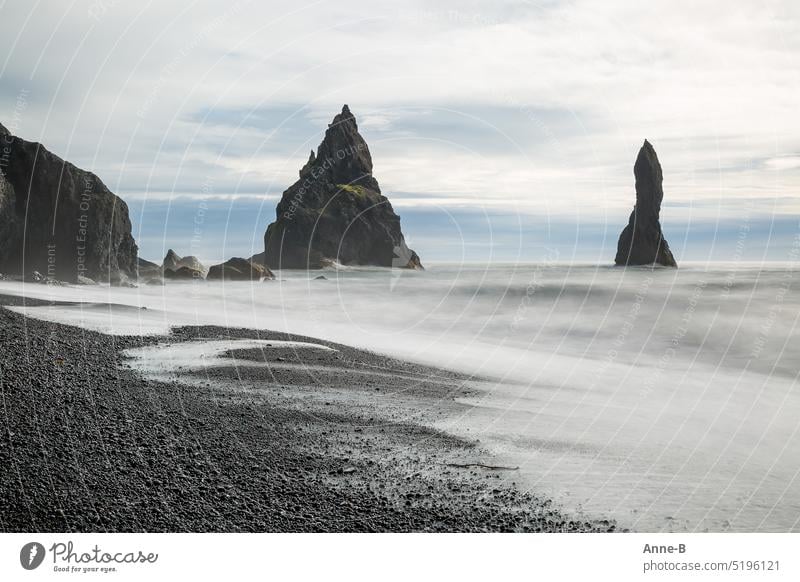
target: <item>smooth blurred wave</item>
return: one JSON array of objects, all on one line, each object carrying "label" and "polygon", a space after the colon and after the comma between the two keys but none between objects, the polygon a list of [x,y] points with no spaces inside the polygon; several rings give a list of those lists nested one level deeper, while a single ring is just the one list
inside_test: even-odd
[{"label": "smooth blurred wave", "polygon": [[439,428],[472,439],[521,468],[512,479],[572,507],[616,517],[624,527],[643,530],[792,531],[800,530],[800,396],[796,384],[800,363],[798,275],[795,264],[690,264],[675,270],[544,263],[520,265],[433,265],[425,272],[361,268],[308,272],[282,271],[275,282],[253,283],[191,282],[125,289],[102,287],[49,287],[0,281],[0,292],[91,303],[70,306],[18,309],[30,315],[114,333],[164,333],[173,325],[206,324],[286,331],[339,342],[425,363],[495,378],[492,388],[465,402],[462,415],[442,422]]}]

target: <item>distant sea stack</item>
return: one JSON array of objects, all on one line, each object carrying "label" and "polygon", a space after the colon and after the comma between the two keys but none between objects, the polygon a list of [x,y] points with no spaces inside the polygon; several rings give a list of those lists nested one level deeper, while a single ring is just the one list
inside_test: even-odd
[{"label": "distant sea stack", "polygon": [[103,281],[120,282],[135,276],[137,264],[137,247],[131,233],[131,224],[126,203],[112,193],[95,174],[77,168],[39,145],[12,135],[0,124],[0,267],[0,272],[23,275],[38,271],[50,278],[73,282],[80,276]]},{"label": "distant sea stack", "polygon": [[264,264],[273,269],[307,269],[319,268],[333,263],[422,269],[419,256],[407,247],[400,226],[400,218],[394,211],[388,199],[382,195],[377,181],[372,174],[373,164],[367,144],[359,133],[356,119],[345,104],[341,112],[334,117],[316,154],[312,151],[308,161],[299,172],[300,179],[284,192],[276,212],[276,221],[270,224],[265,234]]},{"label": "distant sea stack", "polygon": [[[163,273],[166,278],[188,278],[184,275],[191,272],[190,278],[205,278],[207,271],[206,267],[201,263],[197,257],[190,255],[182,257],[178,255],[173,249],[169,249],[162,263],[162,269]],[[179,273],[183,268],[184,277]]]},{"label": "distant sea stack", "polygon": [[627,225],[620,235],[615,261],[616,265],[648,265],[657,264],[670,267],[677,267],[676,262],[662,233],[659,217],[663,194],[662,184],[663,178],[661,165],[653,147],[646,139],[639,152],[634,168],[636,196],[636,203]]}]

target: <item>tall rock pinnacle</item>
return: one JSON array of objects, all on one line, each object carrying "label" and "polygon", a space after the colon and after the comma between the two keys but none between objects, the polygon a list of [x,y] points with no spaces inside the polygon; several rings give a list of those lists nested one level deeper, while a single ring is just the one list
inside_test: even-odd
[{"label": "tall rock pinnacle", "polygon": [[372,174],[373,165],[368,146],[358,131],[357,121],[345,104],[342,111],[333,118],[315,155],[314,151],[299,172],[299,180],[285,191],[277,207],[275,221],[270,224],[265,234],[265,265],[273,269],[297,269],[318,268],[334,262],[346,265],[366,265],[422,269],[419,256],[407,247],[400,226],[400,220],[386,197],[382,195],[377,181]]},{"label": "tall rock pinnacle", "polygon": [[615,261],[616,265],[645,265],[656,264],[677,268],[676,262],[662,233],[659,217],[663,194],[662,184],[663,178],[661,165],[653,147],[646,139],[639,152],[634,168],[636,196],[636,203],[627,225],[620,235]]}]

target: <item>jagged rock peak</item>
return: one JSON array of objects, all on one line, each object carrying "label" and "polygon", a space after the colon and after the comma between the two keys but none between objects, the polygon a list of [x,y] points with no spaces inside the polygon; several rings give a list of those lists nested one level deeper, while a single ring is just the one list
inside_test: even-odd
[{"label": "jagged rock peak", "polygon": [[264,263],[271,268],[293,269],[320,268],[334,263],[422,269],[420,258],[406,245],[400,226],[400,218],[394,211],[388,199],[381,194],[380,187],[372,172],[372,160],[367,144],[358,131],[356,119],[346,104],[328,126],[323,141],[300,171],[300,179],[285,191],[276,209],[276,220],[269,226],[265,235]]},{"label": "jagged rock peak", "polygon": [[308,160],[312,167],[323,171],[328,174],[338,183],[361,183],[376,190],[377,184],[371,177],[373,166],[371,157],[367,144],[359,132],[356,120],[346,104],[340,113],[336,115],[326,131],[325,136],[318,149],[314,160]]},{"label": "jagged rock peak", "polygon": [[313,167],[316,160],[315,151],[311,150],[309,158],[305,165],[300,169],[299,174],[300,177],[304,177],[310,173]]},{"label": "jagged rock peak", "polygon": [[0,124],[0,135],[10,135],[10,133],[1,122]]},{"label": "jagged rock peak", "polygon": [[181,260],[181,258],[173,249],[169,249],[164,258],[162,265],[164,268],[173,269],[173,270],[178,268],[178,264]]},{"label": "jagged rock peak", "polygon": [[348,105],[344,104],[340,113],[334,116],[334,118],[328,126],[330,128],[336,126],[341,125],[343,129],[357,132],[358,130],[356,119],[350,110]]},{"label": "jagged rock peak", "polygon": [[627,225],[620,235],[615,263],[619,265],[643,265],[656,264],[673,267],[678,266],[662,233],[660,222],[660,211],[663,198],[663,172],[655,150],[649,141],[645,140],[639,152],[634,166],[636,202]]}]

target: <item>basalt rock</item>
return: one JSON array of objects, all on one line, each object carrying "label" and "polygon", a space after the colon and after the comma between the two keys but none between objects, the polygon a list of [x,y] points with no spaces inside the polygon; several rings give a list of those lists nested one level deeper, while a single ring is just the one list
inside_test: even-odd
[{"label": "basalt rock", "polygon": [[636,196],[636,204],[630,216],[628,224],[620,235],[615,261],[616,265],[649,265],[656,264],[671,267],[678,267],[666,240],[663,236],[659,219],[663,193],[662,183],[663,179],[662,169],[654,149],[646,139],[639,153],[634,168]]},{"label": "basalt rock", "polygon": [[194,271],[200,272],[204,276],[207,271],[207,269],[199,260],[196,256],[189,255],[181,258],[178,264],[179,269],[184,267]]},{"label": "basalt rock", "polygon": [[183,278],[181,277],[170,277],[166,274],[168,270],[175,272],[179,271],[183,267],[200,273],[203,278],[208,269],[201,263],[197,257],[191,255],[182,257],[178,256],[174,250],[169,249],[162,263],[162,268],[164,272],[164,276],[168,278]]},{"label": "basalt rock", "polygon": [[394,211],[388,199],[382,195],[377,181],[372,174],[373,164],[367,144],[359,133],[355,118],[346,104],[329,126],[322,142],[299,172],[299,180],[285,191],[277,207],[275,223],[270,224],[265,234],[264,262],[269,268],[290,269],[320,268],[331,263],[422,269],[421,261],[415,252],[407,247],[400,225],[400,218]]},{"label": "basalt rock", "polygon": [[137,273],[139,281],[144,281],[154,277],[161,278],[163,274],[161,267],[155,263],[139,257],[137,260]]},{"label": "basalt rock", "polygon": [[7,270],[10,265],[14,248],[18,243],[20,237],[19,228],[19,222],[17,218],[15,207],[15,196],[13,186],[5,178],[0,169],[0,268]]},{"label": "basalt rock", "polygon": [[126,203],[111,192],[95,174],[81,169],[55,155],[41,145],[12,135],[0,125],[0,260],[0,271],[19,274],[37,271],[49,278],[74,282],[79,275],[102,281],[109,281],[136,274],[137,247],[131,233],[131,224]]},{"label": "basalt rock", "polygon": [[205,278],[203,272],[186,266],[182,266],[175,269],[164,268],[163,275],[164,279],[181,280],[202,280]]},{"label": "basalt rock", "polygon": [[222,264],[214,265],[209,268],[207,280],[233,280],[244,281],[248,280],[259,281],[263,279],[274,279],[274,274],[266,267],[243,258],[234,257]]},{"label": "basalt rock", "polygon": [[162,263],[162,268],[167,269],[176,270],[181,259],[173,249],[169,249]]}]

